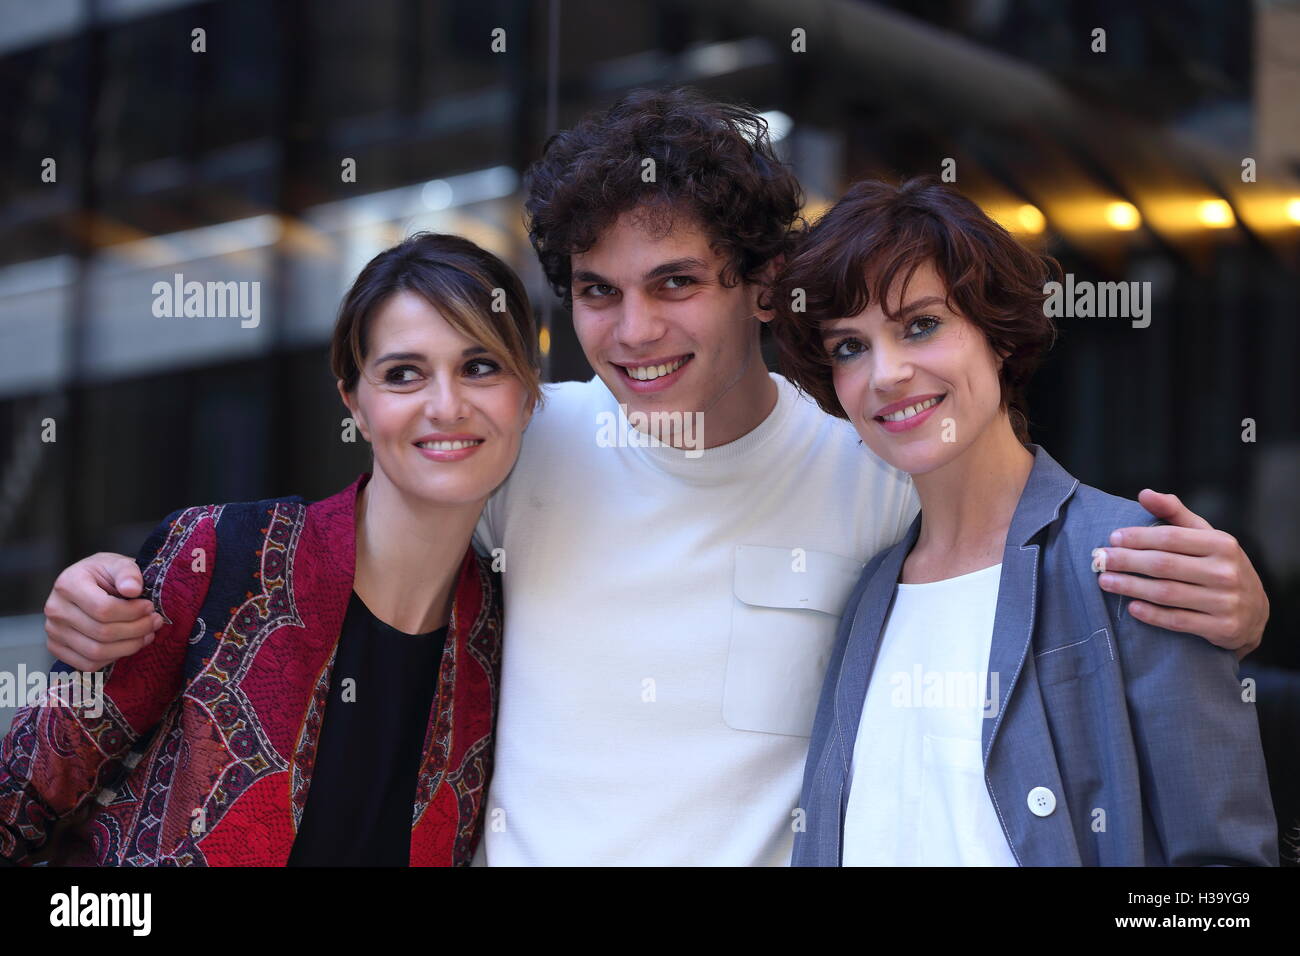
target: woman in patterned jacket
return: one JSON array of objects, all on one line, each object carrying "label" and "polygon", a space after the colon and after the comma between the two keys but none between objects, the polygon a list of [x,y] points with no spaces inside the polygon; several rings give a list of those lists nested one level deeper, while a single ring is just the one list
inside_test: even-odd
[{"label": "woman in patterned jacket", "polygon": [[380,254],[365,267],[344,299],[333,337],[331,363],[353,427],[373,446],[373,469],[336,495],[308,505],[299,497],[187,508],[171,514],[152,534],[136,559],[160,623],[148,647],[108,668],[101,696],[89,705],[56,688],[41,704],[21,710],[0,748],[0,859],[26,864],[44,847],[56,822],[69,819],[58,862],[110,865],[468,865],[482,830],[482,808],[490,772],[500,649],[500,593],[490,562],[474,553],[470,541],[484,503],[513,467],[525,428],[541,395],[537,342],[529,302],[519,279],[498,258],[459,237],[421,233]]}]

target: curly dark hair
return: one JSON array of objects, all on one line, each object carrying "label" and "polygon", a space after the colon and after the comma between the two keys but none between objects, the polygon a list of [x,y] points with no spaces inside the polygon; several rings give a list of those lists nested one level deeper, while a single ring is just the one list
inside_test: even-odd
[{"label": "curly dark hair", "polygon": [[906,283],[920,265],[930,261],[947,290],[950,303],[985,335],[993,350],[1004,357],[1000,378],[1002,407],[1007,409],[1015,433],[1023,443],[1029,440],[1024,388],[1057,335],[1055,325],[1043,310],[1045,282],[1062,277],[1057,260],[1028,249],[957,190],[930,174],[896,185],[878,180],[855,183],[804,235],[769,290],[768,302],[774,313],[772,328],[782,372],[828,414],[846,419],[832,384],[832,362],[822,341],[822,322],[858,315],[894,287],[896,278]]},{"label": "curly dark hair", "polygon": [[[724,285],[754,281],[764,265],[789,250],[804,197],[796,177],[774,153],[765,119],[746,106],[716,102],[689,88],[633,91],[606,110],[589,114],[576,125],[549,138],[542,156],[525,173],[525,220],[531,241],[553,291],[571,306],[571,255],[589,250],[602,232],[627,210],[645,209],[647,227],[667,232],[677,211],[695,216],[711,239],[714,250],[728,260],[720,278]],[[643,181],[646,159],[654,160],[654,182]]]}]

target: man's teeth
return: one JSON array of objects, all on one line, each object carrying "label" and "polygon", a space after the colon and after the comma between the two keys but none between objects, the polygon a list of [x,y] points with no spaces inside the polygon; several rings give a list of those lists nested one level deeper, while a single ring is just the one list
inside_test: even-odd
[{"label": "man's teeth", "polygon": [[629,376],[637,380],[646,381],[653,380],[668,374],[678,369],[685,363],[686,359],[681,359],[669,364],[663,364],[655,366],[631,367],[624,367]]},{"label": "man's teeth", "polygon": [[483,440],[455,440],[453,441],[433,441],[417,443],[417,446],[425,449],[447,451],[457,450],[481,444]]},{"label": "man's teeth", "polygon": [[881,417],[884,421],[895,422],[906,420],[935,405],[940,401],[940,397],[935,397]]}]

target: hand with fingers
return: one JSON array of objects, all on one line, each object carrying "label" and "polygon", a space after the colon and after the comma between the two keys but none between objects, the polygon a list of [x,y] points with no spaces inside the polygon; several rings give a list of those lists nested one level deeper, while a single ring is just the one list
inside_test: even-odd
[{"label": "hand with fingers", "polygon": [[163,620],[148,599],[142,597],[143,580],[140,568],[132,558],[112,553],[98,553],[83,559],[63,570],[56,580],[44,608],[48,651],[58,659],[80,671],[96,671],[115,661],[135,653],[152,642]]},{"label": "hand with fingers", "polygon": [[1097,578],[1102,590],[1130,597],[1129,613],[1137,619],[1155,626],[1201,636],[1215,645],[1235,651],[1239,659],[1254,651],[1260,644],[1269,613],[1269,603],[1258,574],[1234,537],[1216,529],[1189,509],[1175,496],[1146,489],[1139,494],[1139,502],[1165,525],[1115,529],[1104,552],[1104,570]]}]

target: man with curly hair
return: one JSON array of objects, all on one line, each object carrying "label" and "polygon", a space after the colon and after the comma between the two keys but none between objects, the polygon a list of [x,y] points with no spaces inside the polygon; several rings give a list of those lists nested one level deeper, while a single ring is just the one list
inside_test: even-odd
[{"label": "man with curly hair", "polygon": [[761,294],[793,240],[802,197],[797,180],[773,153],[764,122],[748,109],[676,91],[636,93],[553,138],[527,175],[525,205],[530,235],[551,286],[572,308],[574,327],[596,378],[548,387],[546,406],[529,427],[518,467],[490,502],[479,530],[487,546],[504,548],[507,618],[497,753],[482,855],[491,864],[785,864],[789,861],[801,774],[819,690],[839,614],[864,560],[903,534],[917,509],[907,476],[863,454],[855,435],[767,370],[760,349]]},{"label": "man with curly hair", "polygon": [[[484,545],[504,548],[507,612],[496,760],[481,858],[500,864],[786,864],[803,812],[796,806],[808,740],[838,618],[865,561],[903,536],[918,508],[910,480],[861,448],[856,433],[766,368],[759,348],[764,289],[796,240],[802,190],[772,149],[764,121],[751,110],[679,90],[637,92],[553,137],[527,176],[525,205],[530,236],[552,288],[571,307],[575,330],[596,377],[549,387],[547,405],[529,427],[517,469],[490,502],[479,529]],[[1239,627],[1223,644],[1254,644],[1258,633]],[[1192,522],[1173,498],[1163,518]],[[1266,604],[1252,570],[1245,597]]]}]

